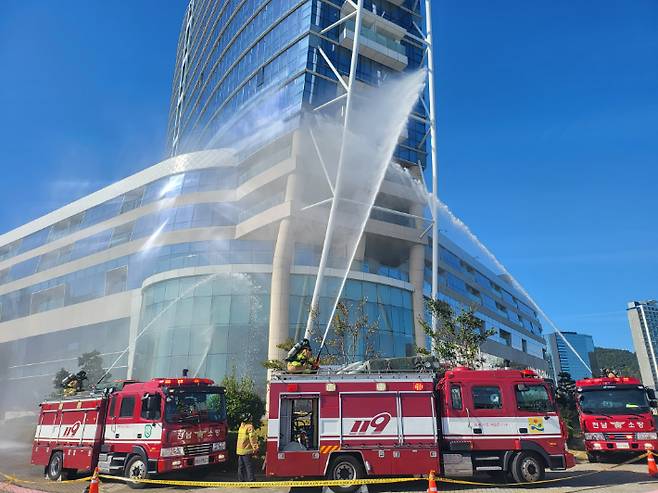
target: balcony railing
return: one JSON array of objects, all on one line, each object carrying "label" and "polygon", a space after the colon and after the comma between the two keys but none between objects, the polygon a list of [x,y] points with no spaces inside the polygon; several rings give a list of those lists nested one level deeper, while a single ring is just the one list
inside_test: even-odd
[{"label": "balcony railing", "polygon": [[[399,42],[372,29],[362,24],[360,46],[359,50],[360,54],[399,71],[403,70],[408,65],[408,60],[404,46]],[[352,47],[354,42],[355,26],[355,21],[347,21],[341,30],[340,37],[341,45],[348,48]]]}]

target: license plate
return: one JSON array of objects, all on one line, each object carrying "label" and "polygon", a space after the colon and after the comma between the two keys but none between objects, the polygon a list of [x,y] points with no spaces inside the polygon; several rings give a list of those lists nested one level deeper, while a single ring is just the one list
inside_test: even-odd
[{"label": "license plate", "polygon": [[207,456],[200,456],[194,458],[194,464],[195,466],[200,465],[205,465],[209,464],[209,457]]},{"label": "license plate", "polygon": [[629,443],[617,443],[616,445],[618,449],[630,449],[630,447]]}]

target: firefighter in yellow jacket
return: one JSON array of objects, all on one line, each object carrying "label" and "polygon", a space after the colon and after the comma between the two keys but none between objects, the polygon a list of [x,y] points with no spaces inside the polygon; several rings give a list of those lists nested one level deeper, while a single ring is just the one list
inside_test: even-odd
[{"label": "firefighter in yellow jacket", "polygon": [[288,373],[317,373],[319,364],[314,360],[309,340],[305,338],[301,341],[295,344],[290,350],[286,359]]},{"label": "firefighter in yellow jacket", "polygon": [[246,413],[241,416],[241,424],[238,433],[236,452],[238,456],[238,480],[242,482],[245,481],[250,482],[254,481],[254,477],[252,461],[252,456],[258,453],[259,445],[255,430],[252,423],[252,418],[251,414]]}]

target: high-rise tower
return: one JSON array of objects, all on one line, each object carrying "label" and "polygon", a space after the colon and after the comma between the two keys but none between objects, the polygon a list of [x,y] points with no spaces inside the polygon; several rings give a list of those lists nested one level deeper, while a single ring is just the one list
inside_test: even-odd
[{"label": "high-rise tower", "polygon": [[[179,39],[168,123],[167,148],[169,156],[211,146],[218,132],[234,115],[261,95],[264,90],[276,95],[267,100],[276,102],[276,107],[268,106],[267,111],[281,119],[295,119],[303,108],[316,108],[344,92],[338,74],[346,80],[348,76],[355,29],[354,3],[350,1],[301,0],[191,0],[187,9]],[[364,0],[361,39],[356,78],[359,83],[377,85],[397,72],[417,69],[421,66],[424,48],[416,26],[424,25],[418,0]],[[396,151],[396,159],[412,165],[425,164],[426,112],[419,104]],[[351,19],[332,28],[340,19],[350,15]]]},{"label": "high-rise tower", "polygon": [[[569,373],[574,380],[589,378],[593,376],[592,371],[597,371],[596,365],[592,361],[595,348],[592,336],[571,331],[562,331],[561,335],[555,332],[548,334],[546,338],[548,343],[549,350],[551,354],[556,378],[558,374],[564,372]],[[590,368],[589,369],[582,363],[581,359],[587,363]],[[574,353],[573,349],[578,353]]]},{"label": "high-rise tower", "polygon": [[656,354],[658,353],[658,302],[654,300],[649,300],[645,301],[633,301],[628,303],[627,308],[627,313],[633,341],[640,369],[642,381],[644,385],[654,388],[658,385],[658,362]]}]

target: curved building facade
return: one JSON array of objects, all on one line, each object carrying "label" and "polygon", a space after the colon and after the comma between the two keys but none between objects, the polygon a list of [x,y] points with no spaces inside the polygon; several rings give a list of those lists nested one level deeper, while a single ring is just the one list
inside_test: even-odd
[{"label": "curved building facade", "polygon": [[[282,340],[303,334],[314,283],[320,249],[301,233],[295,236],[288,258],[291,266],[285,280],[286,298],[273,295],[282,290],[281,272],[277,270],[277,242],[281,220],[295,216],[293,202],[275,191],[285,186],[296,168],[292,154],[296,133],[276,141],[258,155],[239,160],[221,151],[205,151],[173,157],[1,236],[0,246],[0,384],[12,403],[34,403],[52,391],[52,378],[60,368],[77,369],[77,359],[82,353],[99,350],[113,378],[148,378],[154,375],[177,376],[183,368],[218,379],[233,370],[252,375],[261,384],[266,376],[261,363],[267,359],[272,337]],[[344,289],[344,301],[356,304],[365,300],[363,310],[379,326],[374,349],[383,354],[409,355],[414,351],[413,292],[406,265],[390,265],[362,250]],[[337,278],[329,278],[319,304],[323,314],[338,289]],[[384,226],[402,230],[406,227],[378,220]],[[280,160],[263,168],[263,157]],[[274,304],[281,310],[270,317]],[[410,237],[416,229],[408,227]]]},{"label": "curved building facade", "polygon": [[[263,360],[281,357],[280,342],[303,335],[317,272],[326,218],[304,209],[319,198],[304,162],[309,141],[300,123],[308,112],[341,94],[342,88],[320,51],[330,59],[343,77],[347,73],[355,29],[350,23],[321,32],[351,11],[350,2],[322,0],[191,0],[179,38],[167,139],[168,159],[5,234],[0,237],[0,414],[29,409],[52,390],[52,378],[60,368],[75,370],[80,354],[98,350],[113,379],[179,375],[183,368],[219,380],[233,370],[264,382]],[[362,357],[368,347],[381,356],[408,356],[427,341],[416,319],[422,316],[432,270],[424,222],[413,218],[423,214],[423,205],[405,182],[391,172],[385,179],[353,261],[341,296],[354,315],[360,309],[377,328],[370,344],[362,341],[351,352]],[[486,326],[497,330],[484,349],[490,356],[545,370],[544,343],[538,318],[520,292],[443,237],[439,268],[441,297],[456,307],[475,305]],[[413,33],[414,24],[423,25],[417,1],[410,0],[366,0],[357,77],[359,84],[376,85],[397,72],[419,67],[423,50]],[[417,175],[425,164],[425,113],[418,107],[398,142],[394,160]],[[330,265],[320,300],[317,324],[326,325],[330,302],[338,294],[340,273]],[[257,132],[244,122],[275,121],[274,132]],[[217,149],[247,140],[229,152]]]},{"label": "curved building facade", "polygon": [[[263,360],[282,356],[276,344],[290,337],[299,338],[305,328],[321,247],[289,184],[304,176],[296,164],[296,133],[281,138],[255,155],[237,159],[221,151],[204,151],[173,157],[38,219],[0,237],[0,382],[5,410],[29,408],[52,390],[52,378],[60,368],[77,369],[77,358],[84,352],[99,351],[113,378],[143,378],[178,375],[183,367],[218,380],[233,370],[264,382]],[[423,287],[428,290],[430,254],[423,240],[418,240],[423,226],[398,215],[380,213],[370,217],[341,298],[352,308],[360,307],[377,328],[371,348],[381,356],[410,356],[425,341],[414,322],[423,312]],[[441,297],[456,307],[478,304],[478,316],[497,332],[485,346],[486,353],[540,369],[544,368],[542,332],[536,315],[517,292],[447,239],[441,239],[440,274]],[[401,209],[413,209],[419,205],[409,201],[410,191],[390,176],[384,181],[379,200],[397,201]],[[336,295],[340,284],[331,269],[320,300],[319,324],[325,324],[331,297]],[[264,168],[263,159],[276,160]],[[363,346],[355,354],[365,354]]]}]

